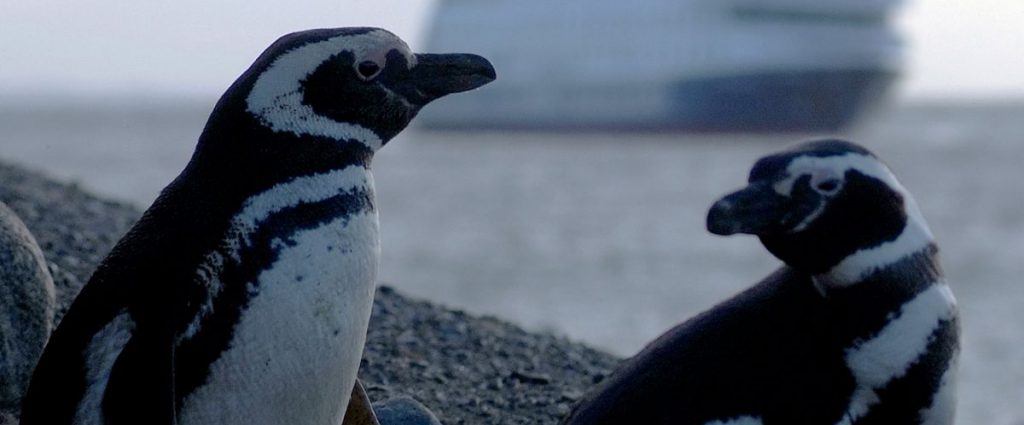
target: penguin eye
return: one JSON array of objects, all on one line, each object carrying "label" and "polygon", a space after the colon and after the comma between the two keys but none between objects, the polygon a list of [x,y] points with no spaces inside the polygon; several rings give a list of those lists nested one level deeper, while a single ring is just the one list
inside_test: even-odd
[{"label": "penguin eye", "polygon": [[359,63],[356,67],[356,69],[360,77],[364,80],[370,80],[377,76],[380,72],[382,68],[380,65],[373,61],[366,60]]},{"label": "penguin eye", "polygon": [[814,169],[809,171],[809,187],[822,196],[832,196],[841,191],[845,172],[825,167]]},{"label": "penguin eye", "polygon": [[839,180],[835,179],[828,179],[815,184],[815,190],[822,194],[831,195],[836,193],[839,188],[840,184]]}]

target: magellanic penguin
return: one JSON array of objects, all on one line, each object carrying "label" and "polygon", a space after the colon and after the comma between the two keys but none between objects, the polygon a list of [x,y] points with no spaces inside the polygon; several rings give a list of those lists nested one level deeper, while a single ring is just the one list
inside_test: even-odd
[{"label": "magellanic penguin", "polygon": [[379,252],[378,224],[370,165],[374,153],[408,124],[424,105],[444,95],[476,88],[495,79],[494,68],[482,57],[465,54],[413,54],[404,42],[386,30],[370,28],[311,29],[277,39],[234,83],[216,104],[189,163],[99,266],[54,333],[35,372],[23,405],[22,425],[97,424],[275,424],[340,425],[356,379],[372,303]]},{"label": "magellanic penguin", "polygon": [[742,233],[757,235],[767,249],[786,265],[744,292],[670,330],[633,357],[583,398],[563,424],[785,425],[952,424],[959,331],[956,301],[941,276],[934,239],[913,199],[881,160],[864,148],[845,141],[827,140],[807,143],[758,160],[750,173],[748,186],[717,201],[708,213],[708,230],[721,236]]}]

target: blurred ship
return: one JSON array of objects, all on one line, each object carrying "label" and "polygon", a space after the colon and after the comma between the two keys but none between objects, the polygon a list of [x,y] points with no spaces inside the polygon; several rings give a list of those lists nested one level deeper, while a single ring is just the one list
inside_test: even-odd
[{"label": "blurred ship", "polygon": [[615,0],[439,0],[426,45],[428,51],[466,51],[480,53],[491,60],[498,71],[498,81],[469,96],[451,96],[426,109],[419,121],[428,127],[459,128],[581,129],[677,129],[695,131],[826,131],[840,129],[881,99],[901,71],[903,44],[890,22],[900,0],[646,0],[638,3]]}]

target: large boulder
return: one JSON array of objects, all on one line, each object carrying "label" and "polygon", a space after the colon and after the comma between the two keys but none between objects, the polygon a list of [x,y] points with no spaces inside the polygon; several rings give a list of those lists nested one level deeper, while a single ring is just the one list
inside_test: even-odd
[{"label": "large boulder", "polygon": [[36,241],[23,222],[4,203],[0,201],[0,414],[17,411],[32,370],[39,358],[51,331],[55,305],[55,287],[42,252]]}]

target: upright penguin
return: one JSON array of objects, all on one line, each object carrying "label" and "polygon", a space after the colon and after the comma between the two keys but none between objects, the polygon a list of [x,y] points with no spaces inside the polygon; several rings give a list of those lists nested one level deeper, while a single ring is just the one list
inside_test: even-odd
[{"label": "upright penguin", "polygon": [[803,144],[757,161],[750,173],[748,186],[717,201],[708,214],[708,230],[719,235],[757,234],[766,248],[787,264],[751,288],[676,327],[655,340],[584,397],[563,424],[773,425],[778,424],[838,425],[897,424],[952,424],[959,329],[955,299],[943,280],[932,235],[911,196],[876,155],[855,144],[833,139]]},{"label": "upright penguin", "polygon": [[403,129],[424,105],[444,95],[476,88],[496,78],[491,64],[477,55],[413,54],[402,40],[385,30],[370,28],[313,29],[286,35],[272,44],[217,102],[191,160],[100,265],[54,333],[37,368],[23,405],[22,425],[95,424],[283,424],[338,425],[344,417],[360,361],[372,302],[379,251],[376,213],[370,163],[374,152]]}]

